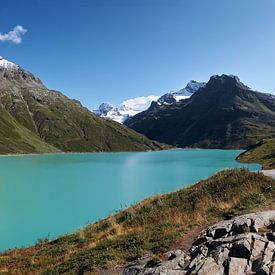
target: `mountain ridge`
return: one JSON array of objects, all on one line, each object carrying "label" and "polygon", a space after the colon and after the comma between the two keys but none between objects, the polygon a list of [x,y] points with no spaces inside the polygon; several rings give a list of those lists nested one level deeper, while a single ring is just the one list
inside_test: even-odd
[{"label": "mountain ridge", "polygon": [[156,103],[159,105],[169,105],[179,101],[190,97],[194,93],[201,88],[205,86],[205,82],[199,82],[192,80],[187,83],[186,87],[176,92],[171,91],[171,92],[166,93],[161,96],[155,96],[153,95],[137,97],[135,98],[126,100],[121,103],[119,107],[114,107],[112,104],[104,102],[96,109],[92,111],[101,117],[106,119],[110,119],[116,121],[120,123],[124,123],[128,119],[143,111],[146,111],[151,105]]},{"label": "mountain ridge", "polygon": [[149,137],[175,146],[184,147],[219,148],[244,148],[255,143],[261,139],[275,136],[275,96],[254,91],[242,83],[236,76],[228,75],[213,75],[204,87],[200,89],[189,98],[175,103],[168,106],[160,106],[153,104],[148,110],[140,113],[124,123],[131,128]]}]

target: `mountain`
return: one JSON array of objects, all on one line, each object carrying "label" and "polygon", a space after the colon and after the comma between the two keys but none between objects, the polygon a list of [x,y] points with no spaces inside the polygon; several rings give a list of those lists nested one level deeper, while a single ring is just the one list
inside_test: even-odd
[{"label": "mountain", "polygon": [[127,119],[143,111],[148,109],[152,101],[158,100],[159,96],[155,96],[151,95],[153,96],[144,96],[126,100],[121,103],[119,107],[115,107],[112,105],[108,103],[102,103],[99,107],[98,109],[94,110],[94,113],[100,117],[109,119],[122,123]]},{"label": "mountain", "polygon": [[150,138],[176,146],[183,147],[222,148],[244,148],[257,142],[265,138],[275,137],[275,96],[262,93],[252,90],[241,82],[236,76],[228,75],[216,75],[211,77],[207,84],[201,88],[188,99],[182,100],[171,105],[160,105],[153,103],[148,110],[138,114],[125,122],[126,125]]},{"label": "mountain", "polygon": [[191,96],[201,88],[205,87],[205,83],[202,83],[192,80],[186,85],[186,87],[182,89],[177,92],[171,92],[167,93],[160,97],[157,101],[158,105],[169,105],[179,101],[185,99],[189,98]]},{"label": "mountain", "polygon": [[251,146],[244,152],[238,156],[237,160],[242,162],[251,163],[261,163],[263,167],[263,169],[275,169],[275,138],[271,139],[269,139],[263,140],[252,146]]},{"label": "mountain", "polygon": [[100,118],[81,105],[79,101],[70,99],[59,92],[47,89],[43,83],[37,77],[21,68],[19,66],[0,57],[0,153],[4,154],[13,153],[60,152],[58,151],[71,152],[114,151],[138,151],[160,149],[162,145],[150,140],[130,129],[113,121],[106,121]]},{"label": "mountain", "polygon": [[191,80],[186,86],[186,87],[176,92],[171,92],[167,93],[160,97],[152,95],[150,96],[144,96],[126,100],[121,103],[119,107],[115,107],[111,104],[107,103],[103,103],[93,112],[98,116],[116,121],[120,123],[124,123],[128,119],[143,111],[147,110],[153,102],[157,102],[159,106],[160,105],[169,105],[174,103],[183,99],[189,98],[190,96],[201,88],[205,86],[205,83],[201,83]]}]

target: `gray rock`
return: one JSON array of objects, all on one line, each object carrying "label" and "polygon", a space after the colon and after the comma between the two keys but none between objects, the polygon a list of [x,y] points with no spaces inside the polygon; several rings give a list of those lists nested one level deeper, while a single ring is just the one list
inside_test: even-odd
[{"label": "gray rock", "polygon": [[194,272],[199,275],[207,274],[211,274],[220,275],[224,274],[224,267],[216,262],[213,258],[207,258],[206,260],[198,271]]},{"label": "gray rock", "polygon": [[[275,211],[266,211],[238,217],[215,224],[203,232],[201,234],[191,249],[191,260],[186,270],[188,274],[198,274],[202,275],[215,274],[259,274],[270,274],[275,273],[274,259],[275,247],[275,235],[273,232],[274,229]],[[267,233],[261,233],[262,229]]]},{"label": "gray rock", "polygon": [[[218,223],[210,227],[199,235],[190,250],[190,259],[182,250],[170,251],[167,255],[168,260],[157,263],[152,263],[149,258],[144,258],[130,264],[124,268],[123,275],[147,275],[151,274],[166,275],[194,274],[203,275],[215,275],[224,274],[228,275],[259,274],[275,274],[275,231],[275,211],[265,211],[242,216]],[[185,263],[188,258],[188,264]]]},{"label": "gray rock", "polygon": [[247,274],[252,271],[251,270],[248,262],[246,259],[238,258],[230,258],[228,262],[228,275],[240,275]]},{"label": "gray rock", "polygon": [[177,251],[172,251],[168,253],[168,259],[169,260],[158,263],[154,263],[151,258],[144,259],[144,258],[129,264],[125,267],[122,273],[124,275],[145,275],[149,274],[164,275],[164,274],[169,275],[180,275],[185,274],[184,268],[185,258],[186,257],[183,251],[181,250],[175,250]]}]

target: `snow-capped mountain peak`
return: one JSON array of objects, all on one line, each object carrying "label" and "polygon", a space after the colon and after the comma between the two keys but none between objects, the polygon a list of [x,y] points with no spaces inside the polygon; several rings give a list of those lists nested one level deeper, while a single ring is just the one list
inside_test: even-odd
[{"label": "snow-capped mountain peak", "polygon": [[[128,112],[130,116],[133,115],[137,114],[137,113],[145,110],[148,109],[152,101],[154,101],[158,100],[159,96],[149,95],[151,96],[144,96],[138,97],[131,99],[126,100],[122,102],[120,110],[121,109],[122,109],[127,112]],[[132,113],[129,113],[130,112]]]},{"label": "snow-capped mountain peak", "polygon": [[201,88],[202,88],[207,84],[203,82],[202,83],[192,80],[186,85],[186,87],[176,92],[170,92],[165,94],[159,98],[157,102],[160,104],[158,105],[166,104],[164,105],[169,105],[181,100],[188,98],[191,96]]},{"label": "snow-capped mountain peak", "polygon": [[130,99],[124,101],[117,107],[115,107],[109,103],[103,103],[95,110],[94,111],[95,114],[101,117],[111,119],[116,121],[120,123],[122,123],[128,118],[148,109],[152,102],[158,100],[159,96],[155,96],[151,95],[153,96],[143,96]]},{"label": "snow-capped mountain peak", "polygon": [[109,103],[102,103],[98,108],[97,110],[94,110],[95,113],[100,116],[105,116],[107,115],[109,111],[113,110],[115,108]]},{"label": "snow-capped mountain peak", "polygon": [[108,103],[102,103],[98,109],[94,110],[94,113],[101,117],[111,119],[116,121],[122,123],[127,119],[141,112],[146,110],[150,107],[152,102],[157,102],[158,105],[169,105],[181,100],[188,98],[194,93],[207,84],[203,83],[200,83],[196,81],[192,80],[186,85],[186,87],[176,92],[171,92],[167,93],[160,97],[152,95],[150,96],[143,96],[123,101],[118,107],[114,107]]},{"label": "snow-capped mountain peak", "polygon": [[11,69],[17,69],[18,67],[19,66],[5,59],[1,56],[0,57],[0,67],[2,67],[2,68],[10,70]]},{"label": "snow-capped mountain peak", "polygon": [[201,88],[205,87],[206,83],[204,82],[198,82],[194,80],[192,80],[186,85],[185,89],[186,91],[192,94],[197,91]]},{"label": "snow-capped mountain peak", "polygon": [[94,110],[94,113],[101,117],[111,119],[116,121],[120,123],[123,123],[126,119],[135,115],[140,112],[144,111],[148,109],[152,101],[156,101],[160,97],[156,96],[151,95],[153,96],[144,96],[126,100],[122,102],[119,106],[120,107],[115,107],[108,103],[102,103],[99,107],[98,109]]}]

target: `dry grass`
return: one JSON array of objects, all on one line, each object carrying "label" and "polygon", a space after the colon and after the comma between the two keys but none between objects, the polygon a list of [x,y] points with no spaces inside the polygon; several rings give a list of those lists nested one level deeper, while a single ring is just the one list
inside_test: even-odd
[{"label": "dry grass", "polygon": [[9,251],[0,255],[0,270],[5,271],[9,274],[82,274],[86,272],[96,273],[98,270],[124,264],[126,262],[137,258],[147,253],[159,256],[181,238],[185,233],[198,226],[211,223],[238,214],[252,212],[258,210],[275,208],[275,181],[259,173],[253,173],[243,168],[223,171],[190,187],[182,189],[176,192],[149,198],[108,218],[87,227],[82,231],[59,238],[53,241],[41,243],[29,248]]},{"label": "dry grass", "polygon": [[245,152],[238,157],[238,160],[244,162],[257,163],[261,163],[263,167],[263,169],[275,169],[275,140],[274,138],[272,139],[267,139],[260,142],[250,148]]}]

